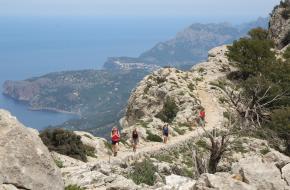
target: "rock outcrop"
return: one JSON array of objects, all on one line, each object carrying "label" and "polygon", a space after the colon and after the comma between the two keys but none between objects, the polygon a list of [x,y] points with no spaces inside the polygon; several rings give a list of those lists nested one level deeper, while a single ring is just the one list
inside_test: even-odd
[{"label": "rock outcrop", "polygon": [[37,131],[25,127],[6,111],[0,110],[0,185],[0,189],[18,189],[41,190],[63,190],[64,187],[61,174],[54,162],[48,150],[44,145],[39,137]]},{"label": "rock outcrop", "polygon": [[275,7],[271,15],[271,16],[269,24],[269,38],[273,40],[275,44],[278,49],[281,49],[287,45],[290,41],[290,2],[289,0],[283,1],[281,1],[280,5]]},{"label": "rock outcrop", "polygon": [[121,121],[121,125],[125,129],[132,126],[140,126],[146,128],[154,133],[160,130],[164,124],[165,121],[159,115],[167,111],[171,112],[172,106],[176,106],[176,112],[171,119],[171,125],[177,127],[181,125],[189,126],[194,123],[197,116],[197,113],[200,107],[200,102],[197,97],[195,82],[199,79],[190,72],[185,72],[172,68],[164,68],[154,72],[143,79],[132,93],[129,100],[125,116]]},{"label": "rock outcrop", "polygon": [[259,157],[252,156],[252,157],[243,158],[237,163],[232,165],[232,171],[234,174],[238,174],[242,176],[244,182],[248,183],[257,188],[257,190],[272,189],[285,189],[286,186],[288,186],[286,182],[282,179],[281,174],[281,173],[274,163],[266,163]]}]

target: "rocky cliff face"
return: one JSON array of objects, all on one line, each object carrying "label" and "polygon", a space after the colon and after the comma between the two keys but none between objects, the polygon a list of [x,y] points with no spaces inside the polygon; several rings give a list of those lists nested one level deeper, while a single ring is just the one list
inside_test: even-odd
[{"label": "rocky cliff face", "polygon": [[[190,126],[194,123],[197,116],[197,113],[200,107],[200,102],[197,97],[195,83],[199,79],[190,72],[185,72],[172,68],[165,68],[156,71],[144,78],[133,91],[129,99],[125,116],[121,121],[123,129],[134,126],[140,126],[147,127],[147,130],[152,129],[153,133],[161,129],[167,119],[170,120],[171,126],[181,127],[184,126]],[[164,118],[166,114],[165,112],[171,112],[169,111],[176,112],[169,118]]]},{"label": "rocky cliff face", "polygon": [[7,111],[0,110],[0,185],[0,189],[18,189],[41,190],[64,190],[64,185],[60,171],[55,164],[48,150],[44,145],[39,137],[37,131],[25,127],[17,121],[15,117],[11,116]]},{"label": "rocky cliff face", "polygon": [[269,24],[269,36],[274,42],[277,48],[281,49],[290,43],[290,2],[289,0],[283,1],[281,1],[280,5],[275,7],[271,15],[270,21]]}]

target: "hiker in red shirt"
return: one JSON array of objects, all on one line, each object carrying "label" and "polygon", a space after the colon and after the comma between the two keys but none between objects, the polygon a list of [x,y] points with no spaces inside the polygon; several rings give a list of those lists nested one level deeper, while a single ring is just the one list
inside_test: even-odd
[{"label": "hiker in red shirt", "polygon": [[199,123],[203,128],[205,125],[205,109],[203,108],[202,107],[199,113]]},{"label": "hiker in red shirt", "polygon": [[118,146],[117,148],[117,143],[119,143],[120,139],[120,134],[118,128],[114,127],[113,128],[111,132],[112,149],[114,156],[117,156]]}]

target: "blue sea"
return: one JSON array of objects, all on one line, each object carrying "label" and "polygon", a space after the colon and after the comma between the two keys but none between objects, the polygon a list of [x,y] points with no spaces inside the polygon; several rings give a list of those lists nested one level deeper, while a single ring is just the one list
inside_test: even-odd
[{"label": "blue sea", "polygon": [[[157,43],[172,38],[179,31],[194,22],[194,18],[181,18],[177,19],[165,18],[161,19],[151,18],[93,18],[80,17],[76,18],[61,18],[57,17],[43,18],[36,18],[28,17],[24,18],[14,17],[0,17],[0,81],[1,87],[5,80],[22,80],[30,77],[39,76],[51,72],[67,70],[94,69],[100,69],[107,58],[113,56],[137,56]],[[41,130],[50,125],[59,124],[76,117],[76,116],[66,114],[42,111],[30,111],[26,105],[4,96],[0,92],[0,107],[8,110],[27,126]]]}]

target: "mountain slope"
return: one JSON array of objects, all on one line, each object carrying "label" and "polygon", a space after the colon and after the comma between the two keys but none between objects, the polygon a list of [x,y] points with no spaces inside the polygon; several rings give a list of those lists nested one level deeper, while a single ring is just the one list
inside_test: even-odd
[{"label": "mountain slope", "polygon": [[211,49],[217,46],[224,44],[228,44],[241,37],[246,35],[248,31],[252,28],[259,27],[266,28],[268,24],[268,18],[260,18],[256,20],[256,21],[235,26],[226,23],[216,24],[193,24],[187,28],[180,32],[172,39],[165,42],[161,42],[155,45],[154,47],[143,53],[137,58],[123,57],[114,57],[108,59],[104,66],[106,68],[111,66],[114,62],[123,63],[140,63],[153,64],[161,66],[172,65],[176,66],[185,65],[192,65],[207,58],[207,52]]}]

